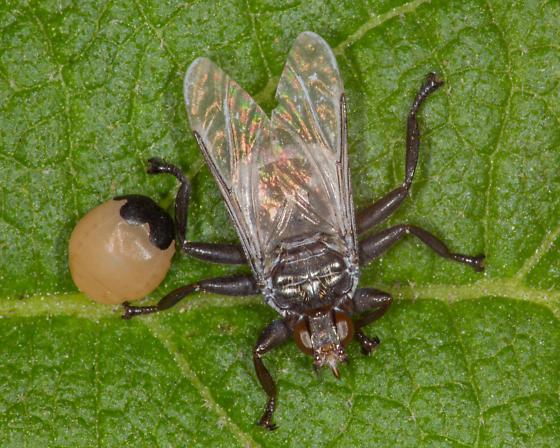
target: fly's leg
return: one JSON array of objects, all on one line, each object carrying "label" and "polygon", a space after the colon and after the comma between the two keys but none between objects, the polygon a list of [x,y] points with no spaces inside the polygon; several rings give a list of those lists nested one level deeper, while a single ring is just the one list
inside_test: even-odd
[{"label": "fly's leg", "polygon": [[182,241],[180,244],[183,251],[189,255],[202,260],[215,263],[228,264],[246,264],[247,262],[241,245],[229,244],[206,243]]},{"label": "fly's leg", "polygon": [[370,338],[364,334],[361,330],[355,332],[354,336],[359,343],[360,343],[362,355],[363,354],[367,356],[370,355],[373,350],[380,344],[380,339],[376,336]]},{"label": "fly's leg", "polygon": [[386,195],[367,208],[359,212],[356,217],[356,222],[358,234],[363,233],[384,220],[394,212],[408,195],[410,189],[417,164],[419,152],[420,134],[417,118],[417,114],[421,105],[428,95],[438,89],[444,83],[434,73],[430,73],[427,77],[426,81],[417,94],[408,116],[407,127],[406,155],[405,178],[403,184]]},{"label": "fly's leg", "polygon": [[156,305],[148,306],[132,306],[127,302],[123,303],[124,310],[121,318],[128,319],[140,315],[149,314],[165,310],[174,306],[188,295],[199,291],[226,295],[231,296],[245,296],[258,294],[259,290],[253,277],[249,275],[243,276],[223,277],[204,280],[184,286],[172,291],[160,300]]},{"label": "fly's leg", "polygon": [[446,245],[440,240],[432,234],[423,229],[413,225],[406,224],[404,225],[397,225],[384,230],[359,242],[359,252],[360,264],[362,265],[379,256],[401,239],[410,234],[417,237],[439,255],[444,258],[466,264],[472,267],[476,271],[481,273],[484,269],[484,255],[471,256],[450,252]]},{"label": "fly's leg", "polygon": [[288,340],[291,334],[291,332],[287,325],[281,320],[276,320],[269,325],[261,334],[253,350],[253,360],[257,376],[261,385],[267,394],[268,398],[265,410],[258,424],[270,430],[274,430],[277,426],[271,421],[276,407],[277,395],[277,390],[275,382],[261,359],[265,354]]},{"label": "fly's leg", "polygon": [[392,302],[392,297],[387,293],[371,288],[363,288],[357,290],[353,298],[354,312],[361,313],[367,313],[360,318],[353,321],[356,328],[354,336],[361,346],[361,350],[363,354],[368,355],[381,343],[378,337],[368,338],[361,329],[379,318],[385,314]]},{"label": "fly's leg", "polygon": [[192,242],[186,241],[186,236],[188,209],[191,190],[191,186],[189,181],[184,174],[181,169],[174,165],[157,158],[149,158],[148,173],[153,174],[172,174],[180,183],[175,202],[175,215],[176,229],[180,247],[183,252],[194,257],[202,260],[216,263],[233,264],[246,264],[246,259],[244,253],[240,245],[228,244],[219,244]]}]

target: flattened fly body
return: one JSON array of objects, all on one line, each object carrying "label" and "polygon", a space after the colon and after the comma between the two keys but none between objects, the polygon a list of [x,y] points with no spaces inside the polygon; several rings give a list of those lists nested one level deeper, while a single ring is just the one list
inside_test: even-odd
[{"label": "flattened fly body", "polygon": [[483,256],[469,256],[450,252],[443,242],[423,229],[409,224],[393,226],[376,234],[364,234],[395,211],[408,194],[418,159],[420,133],[416,115],[424,99],[443,83],[430,73],[413,102],[408,119],[405,179],[401,185],[358,214],[354,214],[347,153],[345,96],[337,62],[328,44],[317,34],[305,32],[298,36],[290,52],[276,92],[277,105],[270,118],[242,88],[210,60],[201,57],[192,63],[185,76],[184,89],[187,112],[194,135],[218,184],[241,241],[241,246],[190,242],[185,237],[190,184],[178,167],[157,159],[151,159],[150,173],[171,173],[181,182],[176,201],[176,223],[180,248],[187,254],[207,261],[235,264],[249,263],[253,275],[202,280],[171,292],[155,306],[136,307],[125,304],[124,318],[166,310],[191,293],[201,291],[230,295],[262,294],[266,303],[281,316],[263,331],[252,353],[257,376],[269,399],[259,424],[269,429],[275,429],[272,418],[276,406],[277,392],[275,383],[262,361],[263,355],[292,337],[303,352],[312,356],[315,367],[328,366],[338,378],[340,363],[347,360],[346,347],[353,338],[359,342],[364,353],[369,354],[380,342],[364,335],[363,328],[384,314],[392,301],[390,294],[371,288],[358,288],[359,267],[380,255],[406,235],[413,234],[443,257],[470,265],[479,272],[483,269]]}]

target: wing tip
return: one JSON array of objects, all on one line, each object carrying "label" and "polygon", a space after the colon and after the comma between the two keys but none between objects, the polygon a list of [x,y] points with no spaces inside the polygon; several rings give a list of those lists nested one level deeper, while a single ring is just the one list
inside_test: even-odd
[{"label": "wing tip", "polygon": [[209,66],[216,65],[209,58],[203,57],[198,57],[188,67],[183,80],[183,90],[185,98],[186,104],[189,105],[189,100],[190,96],[189,94],[189,90],[194,81],[199,75],[195,72],[201,65],[205,65]]},{"label": "wing tip", "polygon": [[304,31],[300,33],[296,39],[297,40],[306,36],[308,37],[323,39],[319,34],[313,31]]},{"label": "wing tip", "polygon": [[295,40],[294,43],[307,38],[320,43],[331,49],[331,47],[328,43],[322,36],[315,32],[311,31],[304,31],[299,34]]}]

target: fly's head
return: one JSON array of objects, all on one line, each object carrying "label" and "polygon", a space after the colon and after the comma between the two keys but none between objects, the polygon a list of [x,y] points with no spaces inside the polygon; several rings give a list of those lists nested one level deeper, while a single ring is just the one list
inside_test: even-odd
[{"label": "fly's head", "polygon": [[347,361],[347,355],[344,349],[352,339],[353,335],[353,326],[351,317],[343,311],[331,307],[327,307],[306,313],[303,318],[298,321],[294,328],[294,338],[301,351],[305,353],[313,356],[314,367],[318,368],[329,365],[335,377],[339,378],[338,363]]}]

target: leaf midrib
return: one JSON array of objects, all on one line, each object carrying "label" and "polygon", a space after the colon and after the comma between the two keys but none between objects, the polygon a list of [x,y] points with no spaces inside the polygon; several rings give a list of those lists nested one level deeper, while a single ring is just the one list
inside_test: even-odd
[{"label": "leaf midrib", "polygon": [[[524,283],[524,279],[546,254],[550,251],[560,234],[560,224],[554,229],[547,233],[536,250],[513,276],[505,278],[484,278],[472,283],[462,285],[446,284],[422,284],[418,285],[413,282],[399,285],[380,284],[375,286],[391,292],[395,297],[404,300],[434,299],[450,303],[466,300],[473,300],[485,297],[495,297],[517,299],[541,305],[549,309],[557,319],[560,319],[560,291],[535,288]],[[120,306],[111,307],[94,303],[81,293],[62,293],[60,294],[39,294],[29,296],[23,299],[6,297],[0,303],[0,317],[72,316],[95,320],[100,318],[117,317],[120,313]],[[185,311],[213,306],[231,306],[249,304],[263,304],[260,296],[229,298],[206,294],[197,294],[178,308]]]},{"label": "leaf midrib", "polygon": [[[451,303],[467,300],[475,300],[488,297],[515,299],[529,302],[540,305],[550,310],[556,318],[560,320],[560,291],[540,289],[524,284],[522,279],[515,277],[507,278],[482,279],[476,282],[464,285],[444,284],[416,284],[412,282],[398,285],[376,284],[376,287],[389,291],[396,299],[412,301],[427,299]],[[8,298],[0,303],[0,317],[9,317],[70,316],[95,320],[102,318],[120,318],[120,306],[114,307],[94,303],[88,299],[81,293],[45,295],[41,294],[27,297],[23,299],[12,299]],[[207,307],[224,307],[264,304],[260,296],[240,297],[233,298],[207,294],[195,294],[186,303],[176,307],[183,312],[187,312],[192,309],[199,309]]]}]

